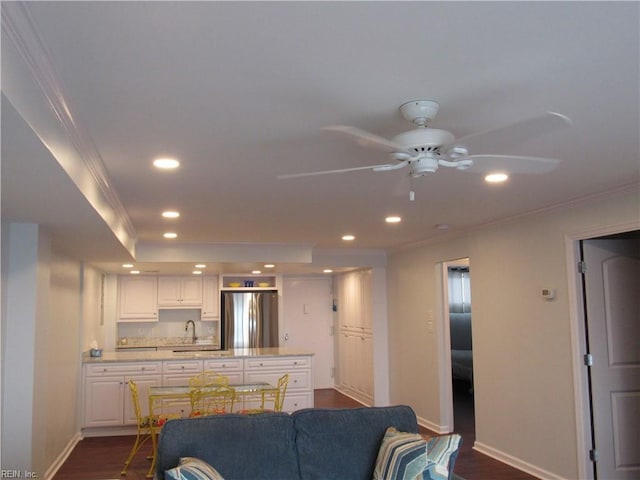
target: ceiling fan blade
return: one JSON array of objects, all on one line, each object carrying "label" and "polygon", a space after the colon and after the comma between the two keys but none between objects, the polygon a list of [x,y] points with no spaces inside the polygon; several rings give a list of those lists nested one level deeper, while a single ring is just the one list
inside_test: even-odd
[{"label": "ceiling fan blade", "polygon": [[387,169],[392,165],[388,165],[375,165],[359,167],[340,169],[322,171],[302,173],[290,174],[278,175],[277,178],[280,179],[286,179],[304,177],[323,175],[330,174],[341,173],[364,170],[373,170],[379,168]]},{"label": "ceiling fan blade", "polygon": [[344,134],[356,139],[356,141],[359,145],[381,149],[387,152],[408,152],[404,147],[385,138],[357,128],[355,127],[340,125],[335,125],[333,126],[324,127],[324,130],[334,131],[339,133]]},{"label": "ceiling fan blade", "polygon": [[501,155],[472,155],[463,158],[473,160],[473,165],[463,171],[481,173],[502,172],[510,174],[542,174],[547,173],[555,169],[560,161],[559,159],[523,156]]},{"label": "ceiling fan blade", "polygon": [[480,153],[490,151],[503,150],[522,143],[528,140],[534,139],[545,134],[560,130],[571,125],[572,121],[567,116],[553,112],[547,112],[546,114],[528,119],[503,127],[486,131],[463,136],[455,141],[455,146],[463,146],[471,153],[477,152]]}]

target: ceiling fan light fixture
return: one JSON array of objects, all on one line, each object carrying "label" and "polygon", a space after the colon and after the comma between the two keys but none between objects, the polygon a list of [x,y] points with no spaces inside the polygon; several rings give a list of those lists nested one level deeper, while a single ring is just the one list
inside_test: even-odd
[{"label": "ceiling fan light fixture", "polygon": [[502,183],[506,181],[509,177],[506,173],[500,172],[496,172],[488,174],[485,177],[485,181],[489,183]]}]

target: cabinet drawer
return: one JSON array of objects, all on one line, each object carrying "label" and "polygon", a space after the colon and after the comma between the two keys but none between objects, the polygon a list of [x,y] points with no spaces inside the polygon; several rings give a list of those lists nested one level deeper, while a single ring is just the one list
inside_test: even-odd
[{"label": "cabinet drawer", "polygon": [[297,369],[310,368],[311,364],[310,357],[305,356],[303,357],[271,357],[251,358],[245,359],[245,370],[264,369],[279,369],[287,371],[291,369]]},{"label": "cabinet drawer", "polygon": [[271,372],[263,371],[246,371],[244,377],[245,383],[266,382],[276,386],[279,378],[286,373],[290,374],[287,389],[287,391],[294,390],[307,390],[311,389],[311,371],[295,371],[291,372],[275,371]]},{"label": "cabinet drawer", "polygon": [[207,371],[211,370],[216,372],[227,371],[242,371],[243,367],[242,359],[236,358],[229,359],[204,360],[204,370]]},{"label": "cabinet drawer", "polygon": [[91,364],[87,365],[86,374],[88,376],[123,375],[136,375],[157,374],[161,372],[160,362],[137,362],[128,364],[118,363],[111,363]]},{"label": "cabinet drawer", "polygon": [[196,374],[202,371],[203,365],[202,360],[186,360],[184,361],[169,361],[163,362],[163,373],[192,373]]},{"label": "cabinet drawer", "polygon": [[283,404],[283,411],[287,412],[291,412],[302,409],[307,408],[314,408],[313,393],[291,393],[290,395],[287,390]]}]

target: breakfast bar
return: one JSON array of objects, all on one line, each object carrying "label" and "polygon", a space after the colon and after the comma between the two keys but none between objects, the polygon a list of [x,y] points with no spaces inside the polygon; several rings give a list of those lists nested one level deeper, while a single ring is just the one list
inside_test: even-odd
[{"label": "breakfast bar", "polygon": [[[191,351],[184,352],[158,351],[105,352],[99,357],[91,357],[88,353],[83,356],[83,396],[84,400],[83,431],[84,436],[113,435],[133,432],[136,424],[136,418],[127,384],[128,380],[134,380],[139,387],[142,406],[147,415],[149,387],[174,387],[188,384],[188,379],[205,371],[214,371],[229,378],[230,384],[241,385],[266,383],[274,386],[283,374],[289,374],[288,388],[282,411],[291,412],[304,408],[313,407],[313,354],[299,349],[273,347],[269,348]],[[189,415],[190,403],[188,398],[173,400],[169,407],[170,413],[185,417]]]}]

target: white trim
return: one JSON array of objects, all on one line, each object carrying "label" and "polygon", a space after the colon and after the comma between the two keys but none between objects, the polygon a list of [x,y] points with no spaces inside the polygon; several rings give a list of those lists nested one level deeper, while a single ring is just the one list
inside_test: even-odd
[{"label": "white trim", "polygon": [[479,442],[475,442],[473,449],[500,462],[522,471],[540,479],[547,480],[569,480],[531,464],[493,448]]},{"label": "white trim", "polygon": [[584,341],[585,337],[584,324],[583,299],[580,276],[578,269],[579,250],[578,245],[579,241],[601,236],[621,233],[640,229],[640,220],[608,225],[601,225],[565,234],[565,245],[567,268],[569,311],[571,334],[572,363],[574,387],[574,398],[576,425],[576,440],[578,477],[587,480],[593,480],[593,465],[589,457],[589,451],[591,444],[590,410],[587,378],[582,359],[585,352]]},{"label": "white trim", "polygon": [[438,425],[422,417],[417,417],[418,426],[419,425],[429,430],[438,434],[447,434],[451,432],[446,425]]},{"label": "white trim", "polygon": [[62,466],[68,458],[76,446],[83,438],[82,434],[78,431],[71,439],[64,449],[47,470],[44,475],[45,480],[51,480]]},{"label": "white trim", "polygon": [[93,141],[77,124],[67,102],[51,56],[30,14],[28,2],[2,2],[2,26],[14,54],[6,56],[8,67],[4,69],[12,74],[6,77],[3,73],[3,92],[16,110],[48,150],[123,246],[134,258],[137,238],[134,227],[110,180],[102,158]]}]

